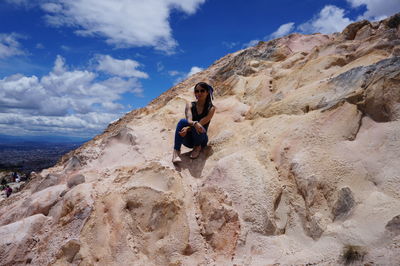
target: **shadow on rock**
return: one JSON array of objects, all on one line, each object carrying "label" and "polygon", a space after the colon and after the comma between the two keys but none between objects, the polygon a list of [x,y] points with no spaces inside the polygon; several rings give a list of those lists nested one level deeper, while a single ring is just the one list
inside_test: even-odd
[{"label": "shadow on rock", "polygon": [[176,170],[180,172],[183,169],[188,169],[191,175],[196,178],[200,178],[207,159],[209,157],[213,154],[213,150],[211,146],[206,146],[208,147],[203,148],[199,155],[197,159],[192,159],[190,158],[191,150],[190,152],[182,153],[180,157],[182,161],[178,163],[174,164]]}]

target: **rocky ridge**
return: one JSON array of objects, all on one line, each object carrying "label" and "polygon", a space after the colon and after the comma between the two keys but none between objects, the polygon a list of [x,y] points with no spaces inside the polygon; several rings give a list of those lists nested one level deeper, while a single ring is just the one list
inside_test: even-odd
[{"label": "rocky ridge", "polygon": [[[362,21],[349,25],[342,33],[305,35],[293,34],[230,54],[217,61],[207,69],[191,77],[167,91],[144,108],[133,111],[109,126],[104,133],[64,156],[57,166],[43,171],[20,192],[0,203],[0,260],[3,265],[30,264],[41,265],[198,265],[339,264],[347,262],[347,247],[361,247],[357,260],[380,265],[400,265],[400,165],[398,161],[400,152],[400,14],[379,22]],[[187,150],[183,151],[182,163],[175,166],[170,162],[173,144],[174,127],[183,114],[185,102],[193,98],[193,85],[200,81],[210,82],[216,89],[216,112],[209,129],[210,143],[197,160],[190,160]]]}]

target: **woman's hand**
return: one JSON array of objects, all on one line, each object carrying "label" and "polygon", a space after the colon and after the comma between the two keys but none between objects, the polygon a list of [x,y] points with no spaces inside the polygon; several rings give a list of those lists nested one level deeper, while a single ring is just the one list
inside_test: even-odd
[{"label": "woman's hand", "polygon": [[191,127],[184,127],[184,129],[183,127],[179,133],[178,133],[181,137],[185,137],[187,133],[190,128]]},{"label": "woman's hand", "polygon": [[196,131],[200,134],[205,132],[205,128],[199,123],[197,123],[199,122],[195,123],[194,128],[195,126]]}]

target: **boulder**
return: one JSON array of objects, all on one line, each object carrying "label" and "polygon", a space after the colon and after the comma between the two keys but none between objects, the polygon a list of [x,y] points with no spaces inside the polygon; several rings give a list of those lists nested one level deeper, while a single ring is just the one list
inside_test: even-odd
[{"label": "boulder", "polygon": [[65,166],[64,170],[67,171],[73,171],[78,169],[82,166],[81,162],[78,157],[74,156],[70,158]]},{"label": "boulder", "polygon": [[77,174],[72,176],[68,179],[67,184],[68,188],[71,188],[75,186],[85,182],[85,176],[81,174]]},{"label": "boulder", "polygon": [[58,174],[51,174],[53,173],[49,174],[35,187],[34,187],[32,191],[33,193],[38,192],[52,186],[58,185],[62,183],[64,181],[65,177],[64,175]]},{"label": "boulder", "polygon": [[123,143],[134,146],[134,145],[138,144],[136,142],[136,135],[135,137],[132,133],[132,130],[126,127],[124,127],[116,134],[110,137],[107,141],[108,143],[113,141],[116,140]]},{"label": "boulder", "polygon": [[0,227],[0,253],[1,265],[25,265],[25,263],[32,260],[30,255],[31,251],[35,248],[39,241],[37,237],[45,224],[52,219],[50,219],[42,214],[37,214],[16,222]]},{"label": "boulder", "polygon": [[35,193],[30,196],[29,201],[26,201],[27,205],[25,205],[26,208],[25,217],[40,213],[47,216],[51,207],[55,205],[58,201],[62,193],[66,190],[66,186],[63,184],[61,185],[53,186],[40,191]]},{"label": "boulder", "polygon": [[365,20],[361,20],[363,21],[356,22],[349,25],[342,31],[342,36],[343,36],[345,40],[354,40],[358,31],[366,25],[371,25],[369,21]]}]

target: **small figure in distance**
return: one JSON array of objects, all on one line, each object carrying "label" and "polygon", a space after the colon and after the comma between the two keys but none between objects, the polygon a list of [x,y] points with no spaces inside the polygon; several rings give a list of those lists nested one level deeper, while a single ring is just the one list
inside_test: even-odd
[{"label": "small figure in distance", "polygon": [[191,103],[187,102],[185,110],[185,115],[186,119],[181,119],[177,125],[175,135],[175,141],[172,162],[176,163],[181,161],[180,156],[180,150],[182,144],[189,148],[193,148],[189,158],[194,159],[198,157],[202,148],[203,147],[207,146],[208,139],[207,132],[210,122],[216,110],[212,102],[214,89],[208,84],[204,82],[199,82],[194,87],[194,94],[197,100]]},{"label": "small figure in distance", "polygon": [[12,188],[8,185],[7,184],[5,190],[7,198],[11,195],[12,191]]},{"label": "small figure in distance", "polygon": [[16,182],[16,178],[18,177],[17,172],[13,172],[11,182]]}]

